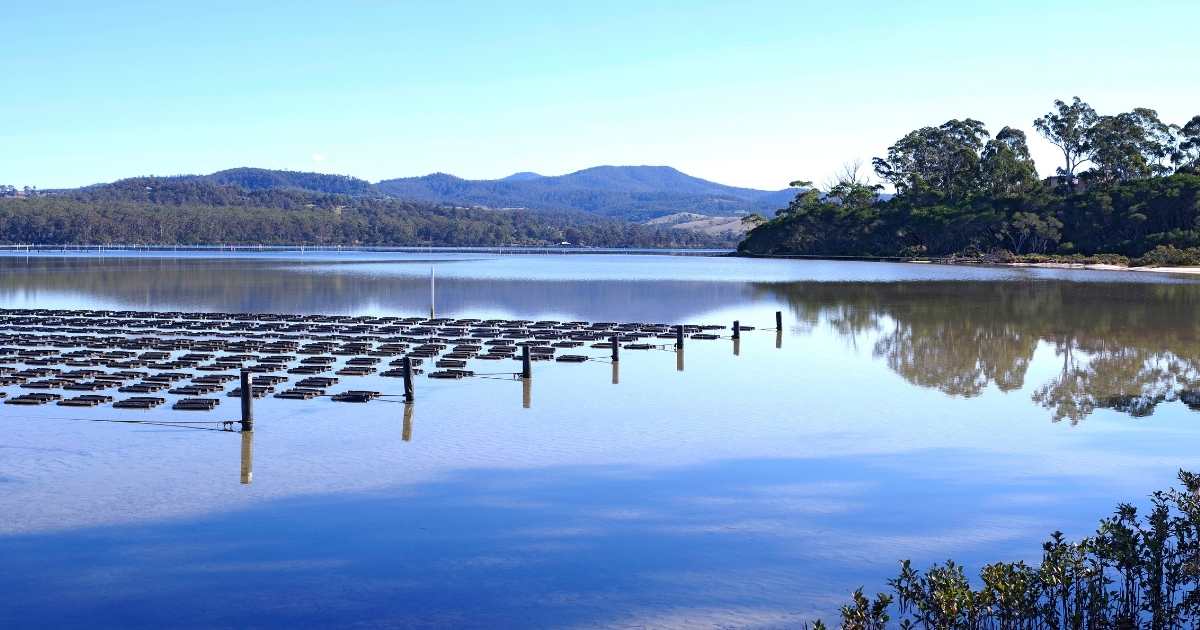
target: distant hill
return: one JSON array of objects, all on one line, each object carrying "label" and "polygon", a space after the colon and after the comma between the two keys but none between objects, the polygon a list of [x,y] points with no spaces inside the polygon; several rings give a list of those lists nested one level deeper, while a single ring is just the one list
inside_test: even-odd
[{"label": "distant hill", "polygon": [[[205,176],[139,177],[71,190],[43,191],[37,195],[0,197],[0,243],[73,244],[281,244],[411,246],[434,245],[471,246],[557,246],[565,242],[577,247],[728,247],[736,240],[731,237],[677,229],[669,226],[647,226],[572,210],[499,210],[455,207],[389,197],[350,178],[329,178],[315,174],[262,172],[251,168]],[[339,190],[369,191],[369,194],[338,194],[301,189],[321,186]]]},{"label": "distant hill", "polygon": [[729,186],[694,177],[667,166],[599,166],[559,176],[542,176],[535,173],[518,173],[499,180],[469,180],[442,173],[381,181],[376,186],[382,192],[395,197],[447,204],[484,207],[577,210],[599,215],[638,221],[681,212],[688,212],[712,216],[727,216],[758,212],[767,212],[784,207],[794,196],[794,190],[769,191]]},{"label": "distant hill", "polygon": [[335,194],[354,195],[367,195],[378,194],[377,188],[368,181],[348,176],[316,173],[275,170],[242,167],[220,171],[204,176],[196,176],[200,179],[222,185],[229,185],[252,191],[257,190],[278,189]]},{"label": "distant hill", "polygon": [[[575,224],[587,216],[640,224],[664,217],[672,217],[647,227],[675,238],[680,231],[705,234],[704,245],[733,243],[744,231],[739,218],[754,211],[770,216],[794,198],[795,190],[766,191],[725,185],[691,176],[667,166],[600,166],[557,176],[547,176],[532,172],[518,172],[498,180],[468,180],[444,173],[372,182],[350,176],[242,167],[201,175],[181,175],[165,177],[136,177],[75,189],[46,192],[88,202],[131,202],[150,205],[269,208],[279,209],[332,208],[365,201],[409,201],[445,209],[522,210],[540,213],[544,221],[556,225]],[[694,214],[700,218],[681,220]],[[573,213],[581,216],[566,220]]]},{"label": "distant hill", "polygon": [[503,178],[499,181],[526,181],[543,178],[545,176],[532,172],[518,172]]}]

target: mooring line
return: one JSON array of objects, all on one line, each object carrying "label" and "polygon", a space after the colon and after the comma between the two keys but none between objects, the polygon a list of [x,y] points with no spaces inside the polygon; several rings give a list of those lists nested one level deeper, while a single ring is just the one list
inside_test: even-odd
[{"label": "mooring line", "polygon": [[161,421],[132,419],[128,420],[50,416],[12,416],[8,415],[4,417],[26,420],[51,420],[97,422],[123,424],[138,424],[223,432],[231,431],[223,428],[215,428],[204,426],[193,426],[197,425],[224,425],[230,422],[236,423],[236,421]]}]

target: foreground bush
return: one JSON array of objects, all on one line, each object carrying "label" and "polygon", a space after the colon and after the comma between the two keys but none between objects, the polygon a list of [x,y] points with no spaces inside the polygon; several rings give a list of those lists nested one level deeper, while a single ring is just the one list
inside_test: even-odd
[{"label": "foreground bush", "polygon": [[[1120,504],[1112,517],[1102,520],[1095,535],[1071,543],[1058,531],[1043,546],[1042,562],[1034,567],[1023,562],[991,564],[983,567],[974,586],[961,566],[952,561],[920,571],[904,560],[899,575],[888,582],[892,592],[868,599],[860,588],[841,610],[841,627],[847,630],[880,630],[894,620],[895,627],[938,629],[1008,629],[1085,630],[1137,628],[1174,629],[1200,628],[1200,475],[1182,471],[1178,475],[1183,488],[1153,493],[1149,513],[1141,517],[1133,505]],[[812,627],[826,628],[821,621]]]}]

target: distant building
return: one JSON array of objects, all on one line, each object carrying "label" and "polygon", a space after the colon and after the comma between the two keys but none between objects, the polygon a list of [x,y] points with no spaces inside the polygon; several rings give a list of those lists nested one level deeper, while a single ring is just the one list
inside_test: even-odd
[{"label": "distant building", "polygon": [[1088,189],[1087,181],[1078,177],[1073,178],[1061,175],[1054,175],[1043,179],[1042,182],[1047,188],[1056,189],[1063,187],[1071,188],[1076,192],[1082,192]]}]

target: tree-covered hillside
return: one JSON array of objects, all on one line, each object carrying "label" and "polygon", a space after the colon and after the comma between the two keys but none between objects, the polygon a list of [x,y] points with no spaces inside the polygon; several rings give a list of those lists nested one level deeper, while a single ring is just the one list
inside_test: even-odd
[{"label": "tree-covered hillside", "polygon": [[738,248],[747,254],[838,256],[1054,255],[1107,254],[1146,258],[1146,262],[1200,262],[1200,252],[1179,252],[1200,245],[1200,115],[1181,126],[1163,123],[1153,110],[1141,109],[1114,115],[1099,115],[1077,97],[1072,103],[1056,102],[1054,110],[1034,121],[1035,129],[1062,150],[1063,160],[1056,177],[1039,180],[1022,131],[1005,126],[993,138],[982,122],[970,118],[915,130],[888,148],[886,157],[874,158],[874,172],[894,187],[898,195],[886,202],[877,198],[881,185],[868,183],[852,169],[825,192],[799,181],[796,198],[771,220],[761,219]]},{"label": "tree-covered hillside", "polygon": [[388,198],[309,193],[291,189],[246,189],[193,178],[141,178],[50,195],[0,198],[0,242],[50,244],[285,244],[406,246],[429,245],[476,246],[519,245],[556,245],[564,241],[577,245],[600,247],[687,247],[727,245],[721,239],[702,234],[631,224],[572,212],[502,211],[449,208]]}]

